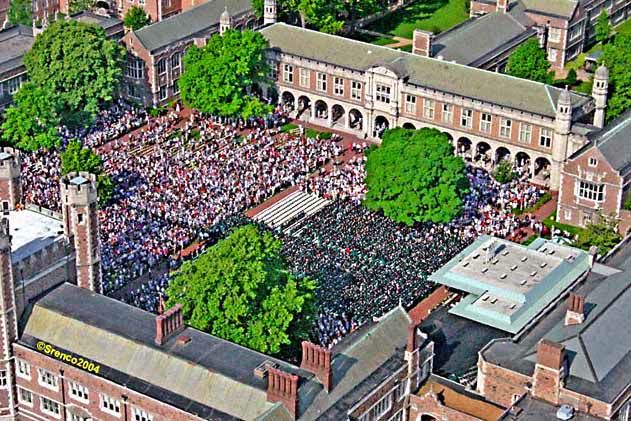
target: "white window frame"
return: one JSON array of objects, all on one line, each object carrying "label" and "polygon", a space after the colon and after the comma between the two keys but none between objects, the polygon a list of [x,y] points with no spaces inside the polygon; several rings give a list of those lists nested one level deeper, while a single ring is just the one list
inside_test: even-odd
[{"label": "white window frame", "polygon": [[344,94],[344,79],[340,77],[335,76],[334,79],[334,95],[339,96],[343,96]]},{"label": "white window frame", "polygon": [[[46,414],[55,418],[60,419],[61,417],[61,405],[57,402],[44,396],[40,396],[40,409],[42,413]],[[48,405],[51,405],[51,408],[56,408],[56,411],[47,408]]]},{"label": "white window frame", "polygon": [[181,65],[181,55],[178,51],[178,53],[174,53],[170,58],[171,68],[173,70],[171,71],[180,69]]},{"label": "white window frame", "polygon": [[548,52],[547,57],[548,61],[555,62],[557,61],[558,55],[558,49],[552,48],[548,48]]},{"label": "white window frame", "polygon": [[0,389],[4,389],[8,387],[8,374],[7,370],[0,370]]},{"label": "white window frame", "polygon": [[406,94],[405,97],[405,102],[404,109],[405,107],[405,112],[411,114],[415,114],[416,112],[416,96],[410,94]]},{"label": "white window frame", "polygon": [[442,113],[441,120],[443,123],[447,123],[452,124],[453,120],[453,105],[451,104],[443,104],[442,109]]},{"label": "white window frame", "polygon": [[539,142],[539,146],[542,147],[547,148],[547,149],[551,148],[552,142],[552,136],[553,138],[552,130],[548,128],[541,128],[540,131]]},{"label": "white window frame", "polygon": [[492,116],[490,113],[486,113],[482,112],[480,118],[480,130],[481,132],[490,133],[492,128]]},{"label": "white window frame", "polygon": [[285,63],[284,65],[283,63],[283,81],[287,83],[293,83],[294,79],[293,77],[294,75],[294,69],[293,65]]},{"label": "white window frame", "polygon": [[[18,402],[29,407],[33,407],[33,392],[27,389],[18,386],[17,389],[17,394]],[[26,395],[28,398],[24,399]]]},{"label": "white window frame", "polygon": [[300,82],[301,83],[299,83],[301,87],[309,87],[310,85],[310,69],[300,68],[299,72]]},{"label": "white window frame", "polygon": [[132,407],[132,421],[153,421],[153,415],[142,409],[137,407]]},{"label": "white window frame", "polygon": [[577,192],[578,197],[582,199],[600,203],[604,201],[605,195],[605,188],[604,184],[597,184],[587,181],[583,180],[579,180],[579,183],[577,183]]},{"label": "white window frame", "polygon": [[369,421],[378,420],[382,417],[392,409],[394,399],[393,397],[393,393],[389,392],[383,397],[370,407],[363,415],[359,417],[359,421]]},{"label": "white window frame", "polygon": [[[56,375],[48,370],[42,368],[38,368],[38,384],[41,386],[51,390],[58,391],[59,387],[58,379]],[[50,378],[51,383],[46,382],[46,378]]]},{"label": "white window frame", "polygon": [[471,129],[473,126],[472,127],[473,119],[473,110],[471,109],[467,109],[463,108],[462,110],[461,108],[461,119],[460,123],[461,127],[467,128]]},{"label": "white window frame", "polygon": [[527,123],[522,122],[520,123],[519,142],[522,143],[528,143],[528,145],[531,141],[532,135],[532,125]]},{"label": "white window frame", "polygon": [[[100,399],[99,407],[102,412],[112,415],[116,417],[121,417],[121,411],[120,406],[121,408],[120,400],[114,398],[101,392],[99,401]],[[112,407],[113,409],[109,408]]]},{"label": "white window frame", "polygon": [[376,83],[375,88],[375,100],[379,102],[389,104],[391,101],[391,87],[392,86],[379,83]]},{"label": "white window frame", "polygon": [[28,380],[31,380],[31,375],[30,364],[22,359],[16,358],[16,372],[17,376]]},{"label": "white window frame", "polygon": [[317,82],[316,90],[320,92],[326,92],[327,90],[327,73],[317,72],[316,76]]},{"label": "white window frame", "polygon": [[588,161],[588,165],[591,167],[597,167],[598,163],[598,160],[596,158],[592,157],[590,157]]},{"label": "white window frame", "polygon": [[572,216],[572,210],[570,209],[564,209],[564,217],[566,221],[569,220],[571,220]]},{"label": "white window frame", "polygon": [[500,128],[499,135],[500,137],[509,139],[511,138],[512,130],[512,119],[502,118],[500,120]]},{"label": "white window frame", "polygon": [[361,100],[362,98],[362,83],[357,81],[352,81],[351,84],[351,99],[356,100]]},{"label": "white window frame", "polygon": [[432,120],[436,119],[435,118],[435,101],[431,99],[424,99],[423,108],[423,114],[424,118]]},{"label": "white window frame", "polygon": [[159,76],[165,75],[167,71],[167,60],[164,58],[160,58],[156,64],[156,71]]},{"label": "white window frame", "polygon": [[128,77],[138,80],[144,79],[144,61],[136,57],[132,57],[127,60],[126,75]]},{"label": "white window frame", "polygon": [[548,41],[551,42],[555,43],[559,43],[561,40],[562,31],[561,28],[550,27],[548,33]]},{"label": "white window frame", "polygon": [[159,87],[158,96],[159,101],[163,101],[167,99],[168,97],[168,87],[167,85],[163,85]]},{"label": "white window frame", "polygon": [[70,380],[69,385],[69,396],[73,399],[85,403],[89,403],[89,391],[87,387],[79,383]]}]

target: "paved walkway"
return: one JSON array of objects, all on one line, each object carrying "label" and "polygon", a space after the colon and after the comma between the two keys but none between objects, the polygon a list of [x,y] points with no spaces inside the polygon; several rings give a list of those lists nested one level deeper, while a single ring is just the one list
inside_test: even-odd
[{"label": "paved walkway", "polygon": [[413,40],[396,36],[391,38],[397,41],[397,42],[390,44],[384,46],[386,47],[393,48],[397,48],[404,47],[410,45],[412,45],[413,41]]}]

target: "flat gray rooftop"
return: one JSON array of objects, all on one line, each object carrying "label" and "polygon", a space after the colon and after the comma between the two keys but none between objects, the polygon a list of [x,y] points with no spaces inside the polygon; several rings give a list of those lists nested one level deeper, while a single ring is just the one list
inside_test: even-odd
[{"label": "flat gray rooftop", "polygon": [[17,26],[1,31],[0,32],[0,73],[8,71],[18,67],[22,65],[22,59],[24,54],[29,51],[34,41],[31,28],[23,26]]},{"label": "flat gray rooftop", "polygon": [[12,237],[12,260],[14,263],[20,261],[55,242],[63,238],[63,227],[61,221],[46,215],[30,210],[23,210],[19,211],[13,211],[8,214],[10,232]]},{"label": "flat gray rooftop", "polygon": [[583,251],[540,239],[527,247],[508,241],[482,236],[430,277],[432,281],[469,293],[459,304],[452,309],[452,313],[513,333],[517,332],[542,310],[582,276],[588,269],[588,257]]}]

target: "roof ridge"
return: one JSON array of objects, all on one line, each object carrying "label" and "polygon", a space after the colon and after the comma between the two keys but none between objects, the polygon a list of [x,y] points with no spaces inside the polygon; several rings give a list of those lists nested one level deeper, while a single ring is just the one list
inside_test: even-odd
[{"label": "roof ridge", "polygon": [[599,311],[593,319],[588,321],[584,323],[579,331],[578,335],[580,335],[588,329],[592,325],[611,307],[624,295],[631,289],[631,282],[629,282],[620,292]]},{"label": "roof ridge", "polygon": [[599,382],[599,379],[596,373],[590,357],[590,355],[581,336],[579,333],[578,338],[579,344],[585,356],[586,362],[595,382]]}]

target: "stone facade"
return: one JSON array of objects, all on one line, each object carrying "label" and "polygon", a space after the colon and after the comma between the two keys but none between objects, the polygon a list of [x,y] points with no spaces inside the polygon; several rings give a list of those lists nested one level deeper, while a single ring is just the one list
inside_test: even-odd
[{"label": "stone facade", "polygon": [[[551,174],[547,182],[552,189],[559,189],[562,162],[587,142],[584,136],[574,133],[574,125],[578,118],[571,102],[557,105],[556,118],[533,114],[459,96],[456,92],[441,92],[408,84],[405,79],[386,67],[377,67],[364,72],[353,71],[330,63],[321,63],[288,54],[270,53],[269,58],[274,70],[273,75],[280,102],[294,111],[293,116],[309,122],[347,132],[366,138],[379,139],[381,130],[394,127],[415,128],[431,127],[448,134],[457,152],[468,158],[483,152],[496,162],[503,158],[530,160],[531,174],[536,175],[544,168]],[[388,91],[387,103],[383,101],[383,95],[377,90],[385,86]],[[569,94],[561,95],[560,101],[569,101]]]},{"label": "stone facade", "polygon": [[[575,9],[568,9],[562,13],[556,14],[548,10],[530,9],[526,6],[526,13],[529,18],[534,21],[540,33],[540,39],[548,54],[548,58],[554,69],[563,69],[566,63],[575,58],[589,47],[594,42],[595,30],[594,25],[602,9],[606,10],[609,16],[612,25],[617,25],[629,18],[631,14],[631,0],[584,0],[577,2],[566,2],[570,4],[576,3]],[[471,0],[470,7],[471,16],[477,16],[505,8],[506,0]]]}]

